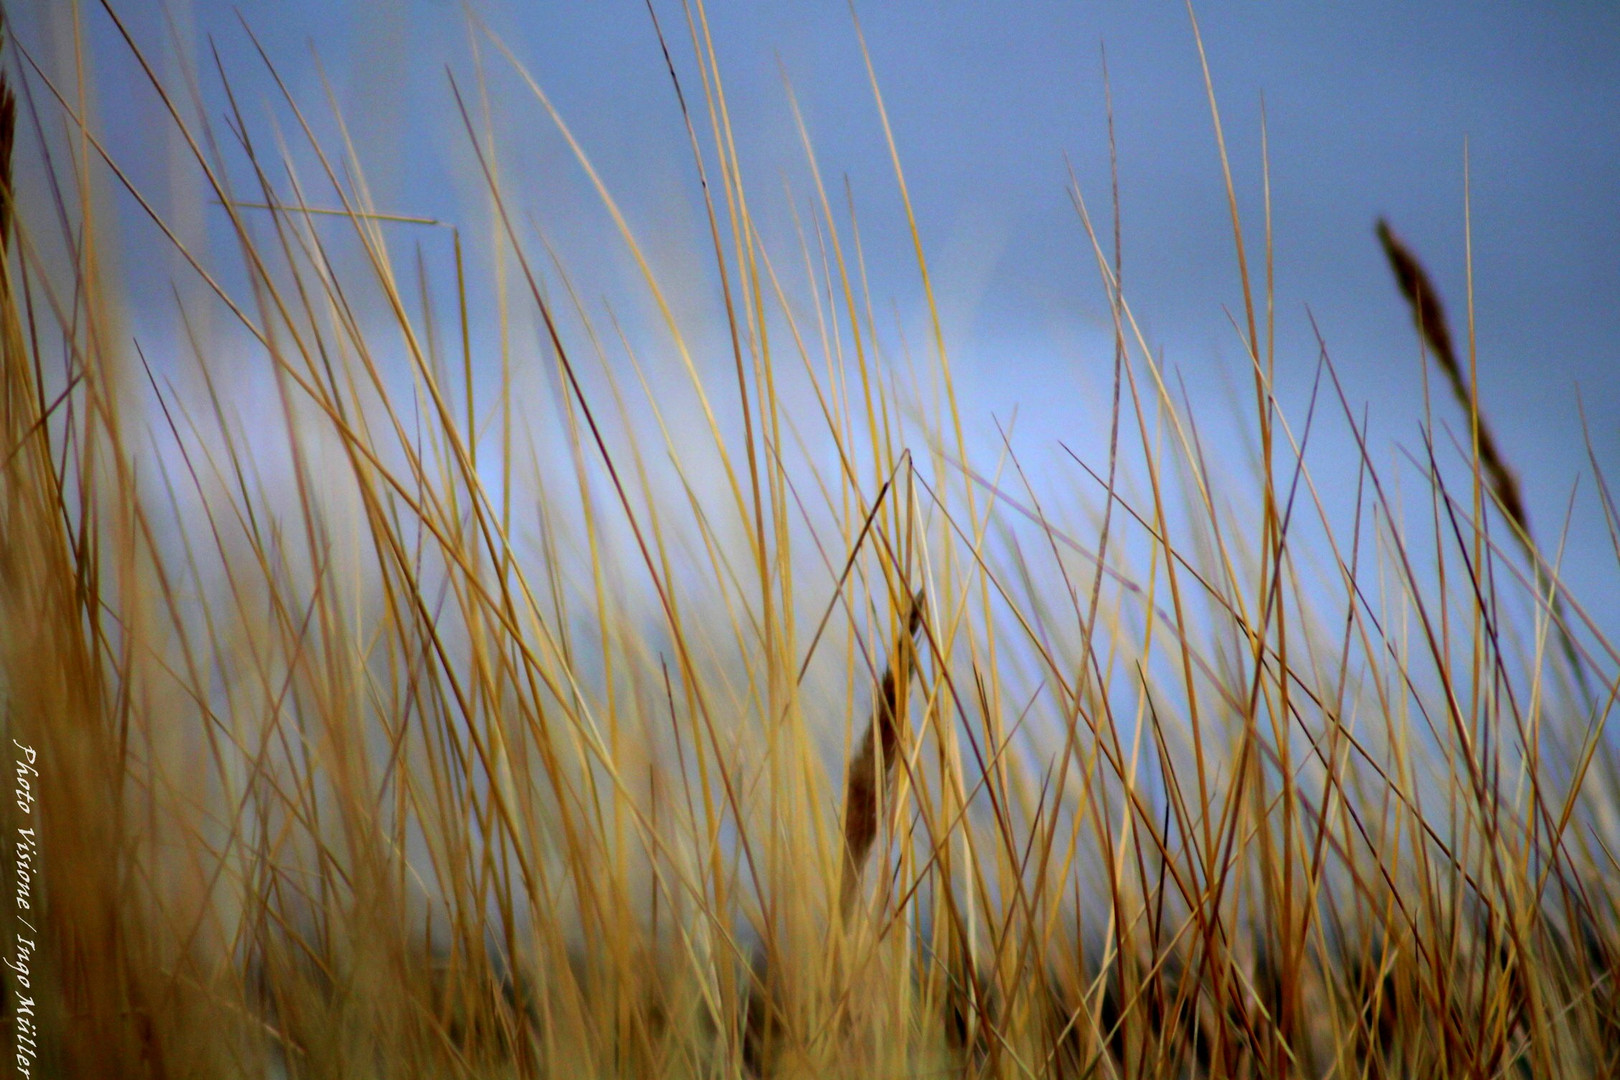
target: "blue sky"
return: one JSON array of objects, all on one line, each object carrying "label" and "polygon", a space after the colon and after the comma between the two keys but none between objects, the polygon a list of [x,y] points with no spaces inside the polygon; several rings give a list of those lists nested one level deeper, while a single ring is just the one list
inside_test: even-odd
[{"label": "blue sky", "polygon": [[[1384,214],[1433,273],[1460,338],[1465,320],[1464,149],[1467,145],[1479,375],[1486,416],[1526,487],[1533,526],[1550,543],[1580,480],[1565,573],[1593,608],[1616,609],[1620,571],[1595,500],[1575,402],[1583,400],[1598,462],[1620,479],[1620,9],[1615,4],[1218,4],[1197,8],[1255,268],[1261,256],[1260,100],[1267,116],[1276,261],[1279,394],[1292,412],[1302,407],[1318,355],[1307,311],[1314,314],[1352,402],[1369,406],[1375,451],[1417,451],[1421,370],[1416,338],[1371,231]],[[937,283],[965,407],[982,438],[1018,408],[1020,450],[1041,461],[1060,437],[1095,461],[1099,394],[1109,378],[1106,305],[1080,223],[1065,190],[1068,160],[1095,214],[1108,212],[1108,156],[1100,50],[1106,45],[1118,140],[1127,294],[1151,344],[1215,412],[1246,394],[1240,344],[1228,318],[1242,310],[1229,220],[1199,59],[1186,9],[1178,3],[890,3],[858,6]],[[472,85],[465,12],[457,3],[246,1],[172,6],[180,39],[202,59],[212,35],[229,72],[250,72],[254,55],[233,11],[238,8],[302,103],[321,104],[314,48],[349,121],[380,207],[456,219],[479,199],[444,70]],[[740,145],[767,236],[791,237],[782,180],[808,196],[780,75],[792,81],[825,174],[852,183],[876,292],[913,328],[919,301],[901,211],[848,11],[841,2],[713,3],[710,14]],[[704,255],[691,164],[666,73],[642,0],[473,5],[547,90],[665,269]],[[564,148],[485,44],[509,164],[531,181],[546,227],[567,251],[589,252],[604,222]],[[114,149],[160,197],[183,200],[148,143],[162,118],[99,9],[84,15],[97,50],[99,109]],[[157,4],[115,4],[137,37],[177,73]],[[697,83],[678,5],[657,5],[691,94]],[[52,31],[40,9],[13,13],[19,36],[49,52]],[[249,114],[267,115],[271,90],[260,76],[243,75]],[[137,311],[166,293],[161,274],[133,283]],[[609,290],[624,261],[585,268],[587,280]],[[1465,431],[1454,405],[1437,393],[1435,419]],[[224,101],[210,88],[204,100],[217,119]]]}]

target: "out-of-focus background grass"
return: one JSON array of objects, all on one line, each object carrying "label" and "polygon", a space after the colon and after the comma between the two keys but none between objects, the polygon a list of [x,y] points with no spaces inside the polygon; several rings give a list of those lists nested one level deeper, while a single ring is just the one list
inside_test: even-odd
[{"label": "out-of-focus background grass", "polygon": [[[1306,309],[1316,316],[1353,398],[1370,403],[1376,442],[1410,444],[1420,413],[1421,363],[1371,230],[1383,215],[1422,252],[1459,325],[1465,308],[1465,150],[1474,228],[1472,255],[1481,388],[1502,406],[1493,420],[1526,480],[1532,521],[1555,536],[1585,457],[1576,400],[1584,401],[1599,461],[1620,462],[1620,304],[1620,221],[1610,210],[1620,186],[1620,12],[1602,2],[1538,7],[1379,3],[1340,8],[1236,3],[1199,13],[1243,212],[1259,225],[1262,97],[1269,129],[1276,259],[1279,394],[1292,405],[1304,401],[1317,352]],[[1128,276],[1148,338],[1200,398],[1221,398],[1240,347],[1222,310],[1236,307],[1230,232],[1196,46],[1184,8],[1175,4],[932,5],[899,1],[861,11],[967,393],[980,403],[968,422],[985,445],[1016,403],[1032,454],[1061,436],[1077,449],[1100,450],[1095,401],[1106,396],[1111,325],[1065,189],[1065,158],[1094,199],[1109,190],[1101,50],[1107,48],[1116,120]],[[241,78],[250,116],[272,93],[237,19],[244,19],[325,132],[327,91],[348,119],[378,205],[398,213],[479,219],[479,183],[462,139],[435,137],[457,127],[444,65],[466,70],[471,48],[460,5],[442,2],[279,3],[135,5],[120,14],[170,77],[197,68],[207,109],[223,109],[208,49]],[[582,141],[632,223],[640,227],[676,301],[698,309],[712,299],[713,281],[690,272],[707,246],[683,128],[644,5],[619,1],[474,7],[525,62]],[[730,92],[730,115],[747,168],[774,194],[782,176],[804,197],[803,159],[780,80],[790,79],[829,179],[848,177],[868,216],[864,233],[884,332],[896,322],[921,341],[926,322],[878,122],[846,9],[838,4],[726,5],[708,14]],[[128,51],[92,5],[81,19],[109,146],[171,218],[223,241],[219,212],[206,208],[172,165],[176,137]],[[497,107],[494,119],[512,170],[552,208],[545,222],[586,292],[612,290],[635,270],[598,242],[606,218],[557,134],[517,108]],[[1564,573],[1602,608],[1616,608],[1620,587],[1603,567],[1609,542],[1595,514],[1572,519]],[[60,60],[69,47],[72,5],[22,5],[10,14],[18,32]],[[131,275],[129,301],[149,335],[175,335],[166,274]],[[790,235],[787,199],[757,199],[760,229]],[[490,91],[503,107],[519,89],[500,77]],[[145,251],[141,223],[125,216],[126,240]],[[674,49],[676,65],[695,81],[689,48]]]}]

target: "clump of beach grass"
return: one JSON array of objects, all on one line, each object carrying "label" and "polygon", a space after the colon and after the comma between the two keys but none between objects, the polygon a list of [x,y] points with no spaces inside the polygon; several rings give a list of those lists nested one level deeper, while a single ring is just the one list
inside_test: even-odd
[{"label": "clump of beach grass", "polygon": [[[1256,281],[1209,87],[1234,240],[1258,469],[1242,477],[1206,456],[1198,421],[1142,333],[1123,281],[1117,185],[1109,245],[1075,184],[1076,242],[1095,261],[1115,350],[1108,458],[1032,483],[1010,439],[989,459],[969,444],[911,201],[871,63],[867,64],[931,329],[917,376],[878,329],[853,198],[830,193],[801,120],[810,211],[785,249],[758,229],[703,5],[690,5],[681,37],[656,29],[692,153],[718,301],[702,326],[686,320],[581,144],[515,55],[474,21],[479,62],[448,85],[488,231],[373,203],[340,115],[318,122],[260,52],[280,127],[250,123],[239,89],[249,72],[213,68],[227,114],[210,120],[108,7],[104,12],[165,110],[191,178],[231,243],[188,242],[107,148],[73,79],[15,47],[0,98],[0,701],[8,738],[37,752],[37,801],[10,814],[43,841],[27,907],[7,912],[7,1034],[38,1076],[551,1076],[1590,1077],[1619,1069],[1617,772],[1605,726],[1620,688],[1620,655],[1541,551],[1426,274],[1386,225],[1378,234],[1435,359],[1468,413],[1473,497],[1452,492],[1432,441],[1417,480],[1432,528],[1414,526],[1323,343],[1308,413],[1290,418],[1275,399],[1270,212]],[[564,139],[638,276],[598,314],[500,154],[486,59]],[[181,266],[171,342],[159,353],[124,332],[103,189]],[[1351,434],[1349,515],[1306,466],[1313,431],[1333,422]],[[672,51],[684,39],[699,77],[683,85]]]}]

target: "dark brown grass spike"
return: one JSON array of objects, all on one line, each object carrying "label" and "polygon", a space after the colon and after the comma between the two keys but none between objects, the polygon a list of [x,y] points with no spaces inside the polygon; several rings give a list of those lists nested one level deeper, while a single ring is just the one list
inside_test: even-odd
[{"label": "dark brown grass spike", "polygon": [[[1514,534],[1530,559],[1538,582],[1545,585],[1545,572],[1533,541],[1517,478],[1504,460],[1470,389],[1454,348],[1441,300],[1423,266],[1381,217],[1375,228],[1399,287],[1412,309],[1414,318],[1434,358],[1472,422],[1480,464],[1487,473],[1494,496],[1514,528]],[[1563,616],[1561,594],[1555,591],[1551,597],[1552,613],[1562,651],[1584,700],[1590,705],[1593,700],[1580,655]]]},{"label": "dark brown grass spike", "polygon": [[921,622],[924,594],[919,590],[911,599],[905,619],[906,632],[899,637],[879,683],[871,720],[852,758],[846,782],[844,814],[845,857],[840,884],[840,910],[846,918],[852,909],[863,867],[876,836],[880,810],[880,793],[889,788],[898,747],[900,702],[913,666],[914,644]]},{"label": "dark brown grass spike", "polygon": [[1528,551],[1532,549],[1529,526],[1517,479],[1501,455],[1489,428],[1478,410],[1455,350],[1442,304],[1430,278],[1419,261],[1394,233],[1383,218],[1376,225],[1377,235],[1389,261],[1398,286],[1412,308],[1414,318],[1438,366],[1447,378],[1457,399],[1468,413],[1476,431],[1480,461],[1487,473],[1495,496]]}]

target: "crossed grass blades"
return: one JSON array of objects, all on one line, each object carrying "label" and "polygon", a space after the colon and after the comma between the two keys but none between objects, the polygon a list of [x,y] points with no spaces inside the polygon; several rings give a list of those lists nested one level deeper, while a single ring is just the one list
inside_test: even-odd
[{"label": "crossed grass blades", "polygon": [[[1253,475],[1222,473],[1141,333],[1124,291],[1116,179],[1111,251],[1072,189],[1116,334],[1109,462],[1097,471],[1074,457],[1065,523],[1010,450],[987,462],[970,456],[900,161],[891,153],[931,330],[921,376],[910,380],[875,319],[851,192],[829,195],[802,123],[810,196],[796,249],[776,250],[756,231],[703,7],[681,9],[702,94],[690,97],[659,27],[707,213],[725,361],[710,367],[585,153],[517,60],[475,25],[477,47],[568,140],[659,313],[655,345],[588,307],[500,159],[484,62],[450,84],[463,127],[416,134],[471,146],[495,239],[464,252],[462,227],[374,208],[352,154],[332,155],[262,56],[289,137],[273,155],[239,103],[248,72],[213,68],[225,116],[196,115],[109,6],[102,11],[152,84],[232,247],[189,246],[104,145],[75,84],[14,44],[1,102],[0,677],[7,734],[41,750],[44,934],[30,986],[7,971],[7,1011],[37,1010],[37,1076],[935,1076],[1203,1077],[1604,1076],[1620,1067],[1613,756],[1603,731],[1619,685],[1616,653],[1538,547],[1425,275],[1386,227],[1379,233],[1435,359],[1467,408],[1473,498],[1455,497],[1427,434],[1415,527],[1324,354],[1309,411],[1297,430],[1272,398],[1270,217],[1263,288],[1254,287],[1217,117],[1255,394]],[[104,257],[103,186],[188,276],[175,284],[180,348],[156,363],[119,328],[119,283]],[[1357,449],[1348,527],[1320,497],[1304,452],[1325,415],[1340,415]],[[450,243],[444,260],[390,246],[425,233]],[[665,406],[702,418],[696,435],[672,435]],[[11,186],[12,133],[31,182]],[[1605,520],[1617,520],[1594,458]]]}]

